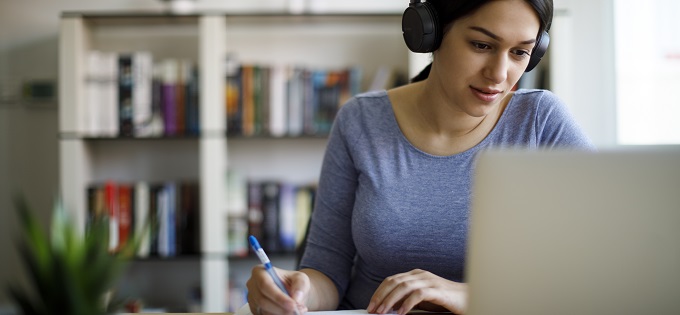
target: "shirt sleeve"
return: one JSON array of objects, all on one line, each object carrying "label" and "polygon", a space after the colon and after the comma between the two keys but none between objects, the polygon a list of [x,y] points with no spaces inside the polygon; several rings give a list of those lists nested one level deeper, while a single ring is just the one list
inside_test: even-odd
[{"label": "shirt sleeve", "polygon": [[305,250],[300,263],[300,268],[310,268],[320,271],[330,278],[336,286],[341,301],[345,294],[350,280],[356,249],[352,238],[351,227],[352,212],[354,204],[358,178],[358,173],[354,165],[349,144],[356,139],[352,136],[360,134],[350,125],[358,120],[352,116],[352,100],[340,109],[332,128],[322,165],[320,177]]}]

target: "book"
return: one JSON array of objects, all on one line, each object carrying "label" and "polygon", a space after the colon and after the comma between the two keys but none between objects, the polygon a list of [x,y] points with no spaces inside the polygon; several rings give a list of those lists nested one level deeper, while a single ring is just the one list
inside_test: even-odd
[{"label": "book", "polygon": [[141,136],[158,137],[164,135],[165,125],[163,114],[163,87],[162,83],[163,69],[159,64],[154,64],[152,69],[151,104],[151,108],[152,112],[148,127],[143,129],[144,131],[148,131],[148,134],[139,135]]},{"label": "book", "polygon": [[150,213],[150,190],[149,185],[146,181],[142,181],[135,183],[134,188],[135,189],[134,196],[134,214],[135,218],[134,223],[134,228],[135,234],[140,240],[136,255],[142,258],[148,257],[150,253],[150,237],[151,231],[150,226],[151,222]]},{"label": "book", "polygon": [[177,117],[177,93],[176,91],[178,79],[178,65],[177,60],[171,59],[166,59],[161,64],[162,69],[161,82],[161,102],[162,114],[164,125],[164,134],[167,136],[175,136],[178,134]]},{"label": "book", "polygon": [[184,59],[178,61],[177,74],[177,80],[175,88],[176,98],[175,96],[176,129],[177,127],[176,133],[179,135],[183,135],[187,134],[187,123],[186,119],[187,113],[186,109],[188,105],[187,99],[189,82],[191,77],[191,61]]},{"label": "book", "polygon": [[101,73],[102,77],[101,106],[100,117],[99,122],[100,126],[99,135],[107,137],[115,137],[119,135],[119,113],[118,76],[119,78],[118,54],[113,52],[106,52],[101,54],[100,59],[102,65]]},{"label": "book", "polygon": [[132,54],[132,67],[133,77],[132,100],[132,106],[133,110],[132,115],[133,130],[135,137],[145,137],[151,135],[151,125],[153,117],[152,89],[153,85],[153,57],[150,52],[142,51],[137,51]]},{"label": "book", "polygon": [[255,182],[248,182],[247,184],[248,192],[247,190],[248,198],[248,212],[247,216],[248,222],[248,234],[254,236],[260,240],[264,239],[263,224],[262,194],[262,188],[260,184]]},{"label": "book", "polygon": [[189,135],[199,135],[200,131],[199,90],[199,75],[198,68],[192,64],[190,71],[189,80],[187,84],[186,101],[185,100],[186,108],[186,133]]},{"label": "book", "polygon": [[114,252],[116,251],[119,245],[119,226],[118,222],[119,218],[119,214],[118,189],[117,184],[112,181],[107,181],[104,185],[104,198],[108,216],[109,220],[109,251]]},{"label": "book", "polygon": [[242,79],[241,68],[238,64],[238,62],[233,55],[227,57],[225,65],[226,69],[225,103],[227,118],[227,131],[229,135],[236,135],[241,134],[242,126],[241,127],[242,119]]},{"label": "book", "polygon": [[86,188],[87,190],[87,206],[88,212],[86,222],[86,226],[89,226],[94,219],[99,218],[104,218],[108,216],[107,208],[105,203],[104,188],[100,185],[90,185]]},{"label": "book", "polygon": [[124,246],[126,246],[132,234],[133,230],[133,193],[132,186],[127,184],[118,184],[118,201],[119,205],[118,214],[118,242],[116,251],[120,250]]},{"label": "book", "polygon": [[298,229],[296,217],[297,213],[296,204],[296,186],[290,183],[281,183],[279,187],[279,232],[278,237],[281,247],[281,251],[288,252],[293,252],[296,247],[296,229]]},{"label": "book", "polygon": [[126,137],[132,137],[134,134],[133,111],[133,60],[133,55],[125,53],[118,56],[118,67],[119,71],[118,82],[118,108],[119,136]]},{"label": "book", "polygon": [[177,233],[176,225],[177,215],[177,208],[178,190],[176,182],[166,182],[164,186],[165,198],[165,207],[164,216],[162,217],[162,221],[165,226],[164,232],[165,242],[162,243],[163,247],[162,246],[161,256],[168,257],[174,257],[177,253],[176,243]]},{"label": "book", "polygon": [[275,137],[281,137],[285,135],[287,131],[287,113],[286,109],[287,105],[286,98],[286,72],[287,70],[285,65],[278,64],[272,67],[270,74],[269,113],[269,133]]},{"label": "book", "polygon": [[304,69],[297,67],[289,68],[287,80],[288,110],[287,116],[288,118],[287,128],[289,136],[299,136],[303,134],[304,124]]},{"label": "book", "polygon": [[85,68],[85,102],[83,110],[83,117],[84,121],[83,125],[85,134],[91,136],[100,136],[103,132],[103,123],[101,120],[103,108],[102,99],[104,95],[104,81],[103,58],[101,52],[94,50],[87,52]]},{"label": "book", "polygon": [[177,202],[178,202],[176,217],[176,253],[183,255],[200,254],[200,222],[199,197],[198,183],[185,181],[178,184],[179,194]]},{"label": "book", "polygon": [[173,182],[165,182],[158,194],[158,218],[159,222],[158,237],[158,255],[161,257],[174,257],[176,254],[176,202],[176,184]]},{"label": "book", "polygon": [[241,82],[241,92],[243,105],[241,134],[247,136],[253,136],[255,133],[255,99],[254,94],[255,86],[254,88],[255,65],[241,65],[241,71],[242,75]]},{"label": "book", "polygon": [[263,239],[262,240],[263,247],[267,248],[267,251],[274,252],[279,252],[283,250],[280,237],[280,184],[276,181],[265,181],[261,183],[261,192],[262,196],[261,203],[263,219],[262,224]]},{"label": "book", "polygon": [[162,196],[164,188],[162,184],[156,184],[149,184],[149,217],[151,223],[149,237],[149,256],[160,256],[159,250],[159,246],[161,230],[161,205],[163,196]]}]

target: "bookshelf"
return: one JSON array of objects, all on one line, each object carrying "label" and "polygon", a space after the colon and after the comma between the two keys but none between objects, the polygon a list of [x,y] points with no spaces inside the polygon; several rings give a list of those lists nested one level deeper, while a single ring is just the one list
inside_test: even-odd
[{"label": "bookshelf", "polygon": [[[228,191],[227,170],[236,170],[250,180],[279,180],[299,184],[313,183],[317,180],[326,143],[325,135],[288,136],[227,136],[224,63],[227,55],[236,56],[240,63],[300,65],[311,68],[334,69],[356,65],[362,69],[361,88],[365,90],[380,67],[386,67],[406,74],[415,72],[427,63],[427,56],[417,56],[408,52],[400,37],[401,14],[334,14],[240,13],[210,12],[186,15],[177,15],[155,12],[72,12],[62,14],[60,25],[59,90],[60,104],[59,111],[60,183],[63,201],[83,230],[87,219],[87,186],[109,180],[124,182],[183,180],[196,180],[200,187],[200,255],[170,259],[157,258],[134,261],[131,267],[132,280],[127,285],[138,289],[141,296],[156,306],[166,306],[171,311],[185,311],[187,292],[197,285],[202,292],[202,312],[222,312],[233,309],[227,299],[229,282],[243,282],[234,276],[250,272],[250,260],[229,259],[228,254]],[[145,138],[92,135],[87,122],[89,106],[87,80],[89,73],[87,58],[90,51],[121,52],[150,51],[155,61],[170,58],[190,61],[198,67],[199,114],[200,132],[195,135],[156,136]],[[175,304],[161,305],[164,298],[173,300]],[[162,296],[146,297],[148,290]],[[274,261],[286,258],[276,256]]]}]

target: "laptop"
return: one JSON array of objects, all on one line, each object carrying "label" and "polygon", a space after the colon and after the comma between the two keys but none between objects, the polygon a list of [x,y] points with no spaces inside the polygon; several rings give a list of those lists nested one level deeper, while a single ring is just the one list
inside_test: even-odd
[{"label": "laptop", "polygon": [[491,151],[481,154],[477,162],[474,181],[466,279],[470,289],[468,314],[475,315],[501,314],[505,315],[616,314],[680,314],[680,146],[611,149],[597,152],[553,151]]}]

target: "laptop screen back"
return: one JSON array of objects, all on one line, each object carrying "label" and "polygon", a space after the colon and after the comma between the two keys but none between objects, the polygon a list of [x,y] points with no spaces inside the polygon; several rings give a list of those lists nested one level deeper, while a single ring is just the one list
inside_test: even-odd
[{"label": "laptop screen back", "polygon": [[680,314],[680,150],[677,146],[668,148],[623,149],[600,152],[548,151],[493,151],[482,154],[477,163],[473,193],[469,246],[466,276],[470,291],[469,314],[553,315],[566,314]]}]

